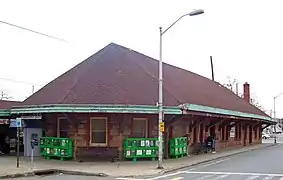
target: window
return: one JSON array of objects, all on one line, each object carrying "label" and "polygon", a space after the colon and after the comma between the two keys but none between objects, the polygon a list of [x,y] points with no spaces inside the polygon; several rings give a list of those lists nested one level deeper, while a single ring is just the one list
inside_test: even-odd
[{"label": "window", "polygon": [[147,119],[145,118],[134,118],[133,121],[133,127],[132,125],[133,129],[132,136],[136,138],[146,138],[147,136]]},{"label": "window", "polygon": [[107,144],[107,132],[108,134],[107,127],[107,123],[108,125],[107,118],[105,117],[95,117],[90,119],[90,144],[94,146],[106,146]]},{"label": "window", "polygon": [[68,138],[68,127],[69,123],[67,119],[63,117],[61,117],[57,119],[57,137],[66,138]]}]

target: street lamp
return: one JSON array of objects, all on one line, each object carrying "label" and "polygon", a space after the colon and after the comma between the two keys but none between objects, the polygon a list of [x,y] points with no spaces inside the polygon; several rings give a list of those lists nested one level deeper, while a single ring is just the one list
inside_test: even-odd
[{"label": "street lamp", "polygon": [[158,153],[158,169],[163,169],[162,163],[163,153],[163,133],[161,127],[162,122],[163,124],[163,79],[162,54],[162,36],[173,26],[180,20],[184,17],[187,16],[194,16],[199,15],[204,13],[204,10],[200,9],[199,9],[183,15],[174,22],[166,29],[163,32],[162,27],[158,28],[160,29],[160,45],[159,70],[159,98],[158,103],[159,111],[158,120],[159,124],[158,129],[158,142],[159,140],[158,148],[159,146]]},{"label": "street lamp", "polygon": [[[276,120],[276,98],[277,98],[282,95],[283,95],[283,92],[280,93],[276,96],[273,98],[273,104],[274,108],[273,106],[274,109],[273,114],[275,122]],[[274,126],[274,134],[275,132],[274,139],[274,143],[277,143],[276,138],[276,123]]]}]

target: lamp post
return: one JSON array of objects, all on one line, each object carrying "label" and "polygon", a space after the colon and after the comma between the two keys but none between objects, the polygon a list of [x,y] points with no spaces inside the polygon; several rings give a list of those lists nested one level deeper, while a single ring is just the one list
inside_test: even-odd
[{"label": "lamp post", "polygon": [[[273,98],[273,117],[276,122],[276,98],[277,98],[282,95],[283,95],[283,92],[280,93],[276,96]],[[274,139],[274,143],[277,143],[276,136],[276,124],[274,124],[273,128],[274,126],[274,134],[275,132]]]},{"label": "lamp post", "polygon": [[204,10],[200,9],[199,9],[183,15],[174,22],[166,29],[163,32],[162,27],[159,28],[160,32],[160,45],[159,70],[159,95],[158,106],[159,110],[158,119],[158,143],[159,141],[158,148],[158,169],[163,169],[162,163],[163,153],[163,133],[161,127],[162,122],[163,124],[163,79],[162,54],[162,36],[173,26],[180,20],[184,17],[187,16],[194,16],[205,13],[204,12]]}]

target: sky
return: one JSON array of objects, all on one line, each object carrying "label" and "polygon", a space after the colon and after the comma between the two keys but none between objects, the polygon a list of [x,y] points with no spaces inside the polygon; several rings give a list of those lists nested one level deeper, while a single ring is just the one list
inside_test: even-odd
[{"label": "sky", "polygon": [[[283,92],[283,83],[281,83],[281,72],[283,55],[280,51],[283,43],[283,26],[280,20],[283,16],[282,5],[279,0],[272,0],[268,1],[262,0],[213,0],[145,0],[141,1],[125,0],[105,0],[101,1],[95,0],[41,0],[11,0],[0,2],[0,20],[37,31],[66,40],[65,42],[52,39],[0,23],[0,88],[9,94],[13,100],[23,100],[32,94],[32,86],[37,90],[49,82],[107,45],[112,42],[122,45],[157,59],[159,54],[159,27],[161,26],[165,29],[182,15],[199,8],[204,9],[205,13],[201,15],[192,17],[188,16],[179,21],[175,26],[164,34],[163,41],[163,61],[168,63],[199,74],[211,79],[210,56],[213,57],[214,64],[215,80],[221,83],[227,82],[227,77],[236,78],[239,84],[239,91],[242,92],[242,84],[246,82],[250,84],[252,96],[256,98],[265,109],[269,111],[273,108],[273,97]],[[276,117],[283,117],[283,96],[279,96],[276,100]]]}]

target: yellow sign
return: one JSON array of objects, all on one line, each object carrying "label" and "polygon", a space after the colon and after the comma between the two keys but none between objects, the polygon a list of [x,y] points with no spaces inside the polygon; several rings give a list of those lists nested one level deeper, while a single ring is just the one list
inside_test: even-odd
[{"label": "yellow sign", "polygon": [[165,127],[164,122],[162,122],[158,125],[160,125],[161,132],[164,132],[165,131]]}]

